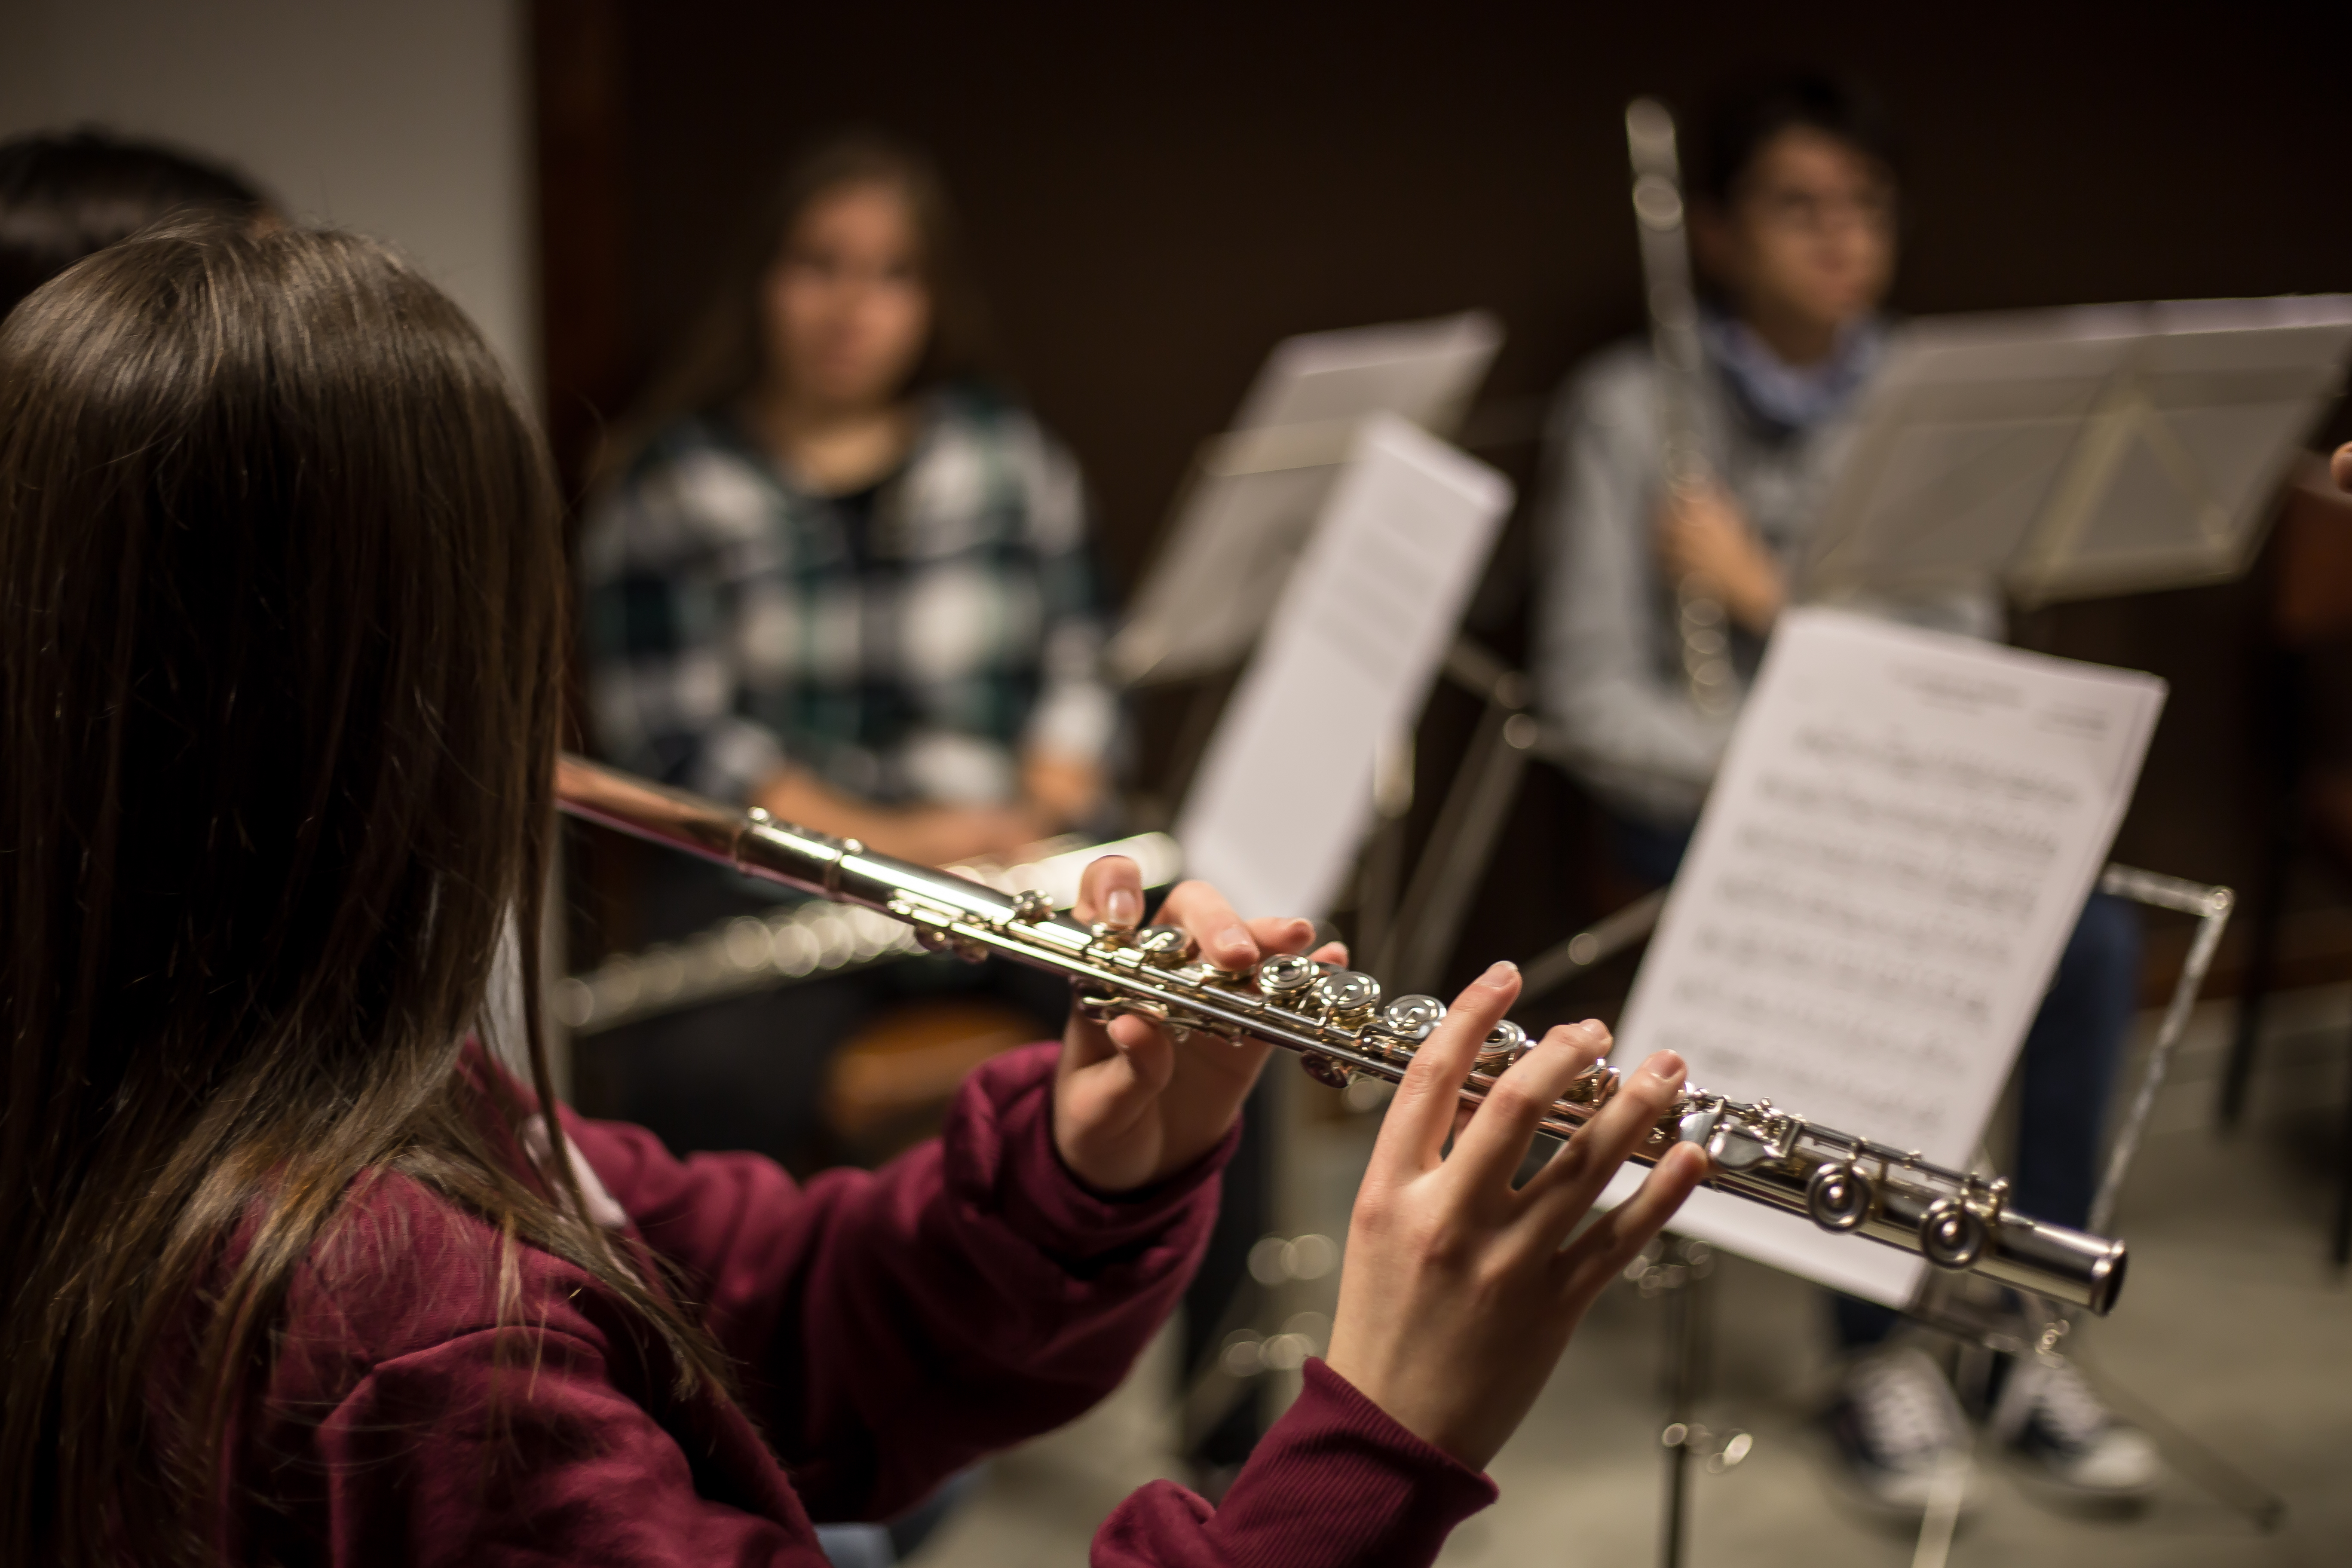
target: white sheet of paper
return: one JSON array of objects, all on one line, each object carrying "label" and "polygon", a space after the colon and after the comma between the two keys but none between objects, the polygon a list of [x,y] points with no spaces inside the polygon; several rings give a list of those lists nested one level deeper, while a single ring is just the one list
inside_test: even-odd
[{"label": "white sheet of paper", "polygon": [[1174,828],[1191,875],[1212,880],[1244,915],[1324,914],[1336,896],[1370,818],[1375,749],[1417,713],[1512,498],[1512,485],[1499,473],[1398,417],[1368,419],[1210,742]]},{"label": "white sheet of paper", "polygon": [[1276,343],[1236,414],[1232,432],[1208,445],[1186,484],[1167,536],[1107,653],[1113,669],[1127,682],[1174,679],[1231,669],[1244,659],[1260,636],[1334,484],[1360,422],[1386,413],[1442,436],[1451,432],[1502,342],[1500,323],[1484,311],[1449,317],[1297,335]]},{"label": "white sheet of paper", "polygon": [[[1695,1085],[1746,1101],[1762,1098],[1825,1126],[1967,1169],[2127,804],[2165,693],[2158,678],[2023,652],[1825,609],[1790,611],[1776,633],[1623,1013],[1615,1059],[1628,1065],[1662,1047],[1685,1056]],[[1924,1264],[1898,1250],[1822,1232],[1807,1220],[1702,1189],[1675,1218],[1673,1228],[1844,1290],[1897,1306],[1909,1301]],[[1629,1168],[1612,1188],[1612,1200],[1630,1194],[1642,1172]]]}]

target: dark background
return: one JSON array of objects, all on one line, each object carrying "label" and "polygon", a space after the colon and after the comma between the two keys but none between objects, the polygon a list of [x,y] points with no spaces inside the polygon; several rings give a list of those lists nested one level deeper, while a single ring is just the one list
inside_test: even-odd
[{"label": "dark background", "polygon": [[[1910,313],[2352,288],[2352,7],[2042,5],[1574,6],[791,7],[705,0],[543,0],[535,12],[549,404],[561,454],[572,468],[692,311],[739,219],[782,159],[812,136],[850,123],[881,126],[925,142],[945,168],[1012,379],[1080,457],[1099,500],[1101,554],[1115,593],[1135,583],[1192,452],[1221,426],[1272,342],[1289,333],[1486,307],[1508,332],[1471,430],[1479,452],[1521,482],[1523,508],[1481,595],[1473,629],[1511,657],[1523,648],[1526,526],[1540,402],[1582,353],[1641,324],[1619,114],[1643,91],[1689,108],[1731,74],[1802,61],[1859,76],[1888,99],[1905,144],[1905,258],[1894,302]],[[2067,606],[2019,619],[2019,642],[2164,674],[2175,690],[2117,856],[2179,875],[2243,884],[2258,875],[2269,782],[2256,757],[2266,600],[2260,574],[2239,585]],[[1463,953],[1524,958],[1597,910],[1587,814],[1565,782],[1536,771]],[[1424,721],[1423,757],[1441,759],[1471,721],[1468,702],[1441,690]],[[1147,708],[1147,771],[1167,723]],[[1425,762],[1423,801],[1444,783]]]}]

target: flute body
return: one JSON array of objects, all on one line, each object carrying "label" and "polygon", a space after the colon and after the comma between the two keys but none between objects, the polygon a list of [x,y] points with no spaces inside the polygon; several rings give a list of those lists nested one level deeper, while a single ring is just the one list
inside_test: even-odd
[{"label": "flute body", "polygon": [[[978,960],[995,954],[1067,977],[1089,1016],[1145,1015],[1174,1029],[1263,1041],[1297,1052],[1313,1077],[1339,1085],[1360,1075],[1398,1082],[1446,1008],[1433,996],[1384,997],[1373,977],[1292,955],[1270,956],[1249,972],[1224,972],[1196,961],[1186,935],[1171,926],[1127,931],[1063,918],[1042,894],[1004,892],[962,877],[876,854],[858,844],[673,791],[566,754],[558,763],[558,801],[564,812],[841,903],[874,910],[912,927],[923,947]],[[2113,1308],[2126,1268],[2124,1244],[2038,1221],[2009,1207],[2006,1183],[1952,1171],[1775,1109],[1767,1101],[1742,1103],[1688,1087],[1633,1157],[1648,1165],[1678,1142],[1699,1144],[1713,1161],[1708,1184],[1718,1190],[1918,1255],[1940,1268],[1969,1272],[2103,1314]],[[1615,1092],[1618,1072],[1603,1062],[1584,1074],[1540,1121],[1545,1132],[1569,1138]],[[1507,1020],[1484,1042],[1460,1096],[1475,1104],[1530,1043],[1523,1029]]]},{"label": "flute body", "polygon": [[[1687,239],[1675,123],[1664,105],[1644,97],[1630,103],[1624,116],[1633,182],[1632,189],[1658,388],[1662,470],[1668,491],[1687,496],[1705,490],[1715,479],[1706,452],[1698,405],[1703,355]],[[1698,711],[1718,718],[1732,711],[1738,695],[1726,610],[1706,582],[1690,576],[1675,584],[1677,630],[1686,693]]]}]

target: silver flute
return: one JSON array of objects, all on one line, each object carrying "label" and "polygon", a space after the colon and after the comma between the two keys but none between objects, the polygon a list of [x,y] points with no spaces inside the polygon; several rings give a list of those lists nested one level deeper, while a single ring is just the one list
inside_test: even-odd
[{"label": "silver flute", "polygon": [[[1670,112],[1655,100],[1642,97],[1629,104],[1624,117],[1647,310],[1656,370],[1664,478],[1670,493],[1687,496],[1706,489],[1713,481],[1700,431],[1696,386],[1702,372],[1702,354],[1686,234],[1675,125]],[[1705,582],[1687,576],[1675,584],[1677,625],[1685,689],[1695,708],[1718,717],[1731,711],[1736,695],[1726,610]]]},{"label": "silver flute", "polygon": [[[1045,893],[1012,891],[872,852],[860,844],[708,801],[567,755],[558,762],[557,796],[566,813],[835,901],[878,911],[911,927],[922,947],[978,962],[995,954],[1068,977],[1087,1016],[1146,1016],[1175,1030],[1265,1042],[1297,1053],[1312,1077],[1339,1086],[1360,1075],[1397,1083],[1447,1008],[1426,994],[1385,998],[1374,977],[1292,954],[1268,956],[1249,971],[1227,972],[1198,961],[1187,934],[1175,927],[1087,925],[1057,914]],[[1914,1253],[1945,1270],[1966,1271],[2105,1315],[2113,1307],[2126,1270],[2124,1244],[2032,1219],[2008,1207],[2006,1182],[1944,1169],[1909,1153],[1811,1123],[1764,1100],[1748,1104],[1687,1086],[1632,1157],[1651,1165],[1678,1142],[1699,1145],[1713,1162],[1707,1184],[1718,1190]],[[1538,1122],[1543,1132],[1569,1139],[1619,1088],[1619,1071],[1601,1061],[1580,1076]],[[1506,1020],[1485,1039],[1459,1094],[1475,1105],[1532,1043],[1522,1027]]]}]

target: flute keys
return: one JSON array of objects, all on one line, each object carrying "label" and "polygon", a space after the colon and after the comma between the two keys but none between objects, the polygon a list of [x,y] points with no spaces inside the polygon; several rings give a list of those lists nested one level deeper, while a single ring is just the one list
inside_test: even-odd
[{"label": "flute keys", "polygon": [[1850,1164],[1824,1163],[1815,1170],[1807,1184],[1806,1200],[1808,1212],[1818,1226],[1832,1232],[1849,1232],[1856,1228],[1870,1213],[1874,1195],[1873,1179]]},{"label": "flute keys", "polygon": [[1481,1046],[1474,1064],[1475,1070],[1493,1075],[1499,1074],[1528,1048],[1528,1038],[1524,1028],[1513,1021],[1506,1019],[1496,1025]]},{"label": "flute keys", "polygon": [[1334,1089],[1346,1089],[1355,1077],[1358,1069],[1350,1064],[1323,1055],[1309,1053],[1300,1057],[1300,1068],[1311,1079]]},{"label": "flute keys", "polygon": [[1983,1253],[1988,1230],[1982,1218],[1958,1199],[1947,1197],[1930,1205],[1922,1217],[1919,1229],[1920,1250],[1929,1262],[1946,1269],[1961,1270],[1972,1267]]},{"label": "flute keys", "polygon": [[1311,987],[1311,997],[1324,1008],[1332,1022],[1351,1026],[1369,1022],[1381,997],[1379,982],[1369,974],[1344,969],[1324,973]]},{"label": "flute keys", "polygon": [[1154,967],[1167,969],[1181,967],[1192,957],[1192,945],[1189,935],[1180,927],[1157,925],[1145,927],[1135,931],[1130,940],[1132,945],[1139,950],[1146,963]]},{"label": "flute keys", "polygon": [[1604,1104],[1613,1096],[1619,1086],[1618,1074],[1603,1058],[1571,1081],[1561,1098],[1570,1104],[1596,1109]]},{"label": "flute keys", "polygon": [[1321,976],[1321,970],[1313,961],[1300,954],[1276,954],[1260,961],[1255,973],[1258,987],[1269,999],[1287,1006],[1294,1006],[1307,1000],[1307,994]]},{"label": "flute keys", "polygon": [[1365,1047],[1396,1061],[1408,1060],[1446,1013],[1445,1005],[1437,998],[1419,994],[1410,994],[1389,1000],[1362,1026],[1360,1038]]},{"label": "flute keys", "polygon": [[1445,1015],[1446,1005],[1436,997],[1417,994],[1409,994],[1390,1000],[1380,1011],[1377,1021],[1379,1028],[1409,1048],[1423,1042]]},{"label": "flute keys", "polygon": [[1427,994],[1409,994],[1391,1000],[1381,1011],[1380,1023],[1386,1031],[1417,1044],[1424,1039],[1445,1015],[1446,1005],[1438,998]]}]

